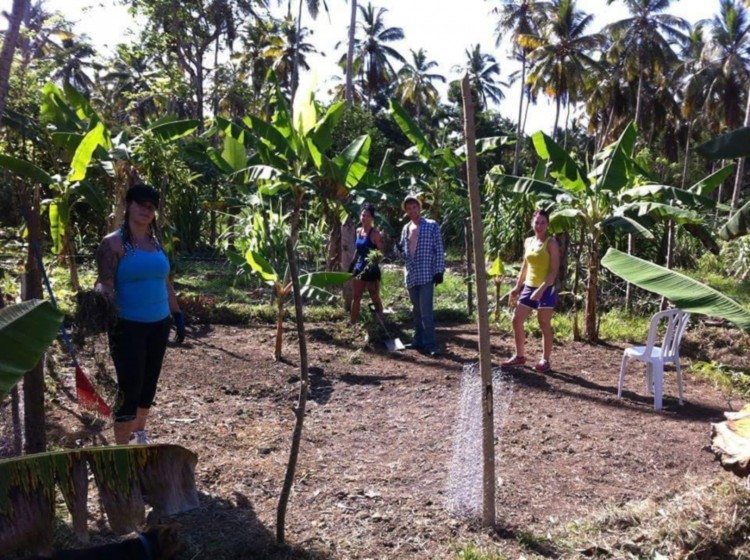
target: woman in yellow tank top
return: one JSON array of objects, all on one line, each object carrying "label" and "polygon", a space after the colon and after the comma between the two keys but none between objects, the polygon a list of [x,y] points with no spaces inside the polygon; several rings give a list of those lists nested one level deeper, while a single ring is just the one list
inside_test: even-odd
[{"label": "woman in yellow tank top", "polygon": [[525,351],[525,339],[524,322],[535,308],[537,315],[543,338],[543,356],[534,368],[539,372],[545,372],[551,369],[550,362],[553,340],[551,321],[557,298],[555,283],[559,268],[559,248],[556,240],[548,234],[549,216],[545,210],[537,210],[533,216],[531,224],[535,235],[526,239],[523,265],[515,286],[511,292],[511,298],[519,298],[513,317],[513,325],[516,354],[502,364],[506,366],[517,366],[526,364]]}]

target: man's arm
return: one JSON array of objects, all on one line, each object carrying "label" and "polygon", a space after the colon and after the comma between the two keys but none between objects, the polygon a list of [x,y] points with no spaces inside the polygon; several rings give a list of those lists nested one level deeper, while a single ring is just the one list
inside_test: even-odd
[{"label": "man's arm", "polygon": [[435,238],[434,249],[436,253],[436,273],[443,274],[445,270],[445,259],[444,248],[441,230],[439,225],[436,221],[435,226],[436,231],[435,234]]}]

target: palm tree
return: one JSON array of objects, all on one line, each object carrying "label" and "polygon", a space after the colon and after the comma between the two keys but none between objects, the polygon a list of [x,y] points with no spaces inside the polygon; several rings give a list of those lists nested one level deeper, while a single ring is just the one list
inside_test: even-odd
[{"label": "palm tree", "polygon": [[500,86],[507,87],[506,83],[499,80],[500,74],[500,68],[499,64],[493,56],[489,54],[481,52],[480,44],[476,44],[473,48],[465,49],[466,59],[465,71],[468,72],[471,85],[473,90],[478,95],[481,109],[487,109],[487,98],[498,104],[505,96]]},{"label": "palm tree", "polygon": [[[376,8],[369,2],[366,7],[358,6],[362,21],[359,28],[362,32],[362,37],[355,37],[354,48],[355,52],[353,64],[353,70],[359,72],[363,87],[367,93],[368,106],[374,95],[385,89],[395,81],[396,74],[391,63],[391,59],[406,62],[401,54],[386,43],[400,40],[404,38],[403,29],[398,27],[386,27],[383,21],[383,16],[387,10],[383,8]],[[345,64],[346,60],[342,56],[341,65]]]},{"label": "palm tree", "polygon": [[500,16],[495,28],[496,38],[496,47],[499,47],[504,35],[510,31],[512,39],[513,56],[521,62],[519,102],[515,152],[513,166],[513,175],[517,175],[523,131],[522,127],[524,95],[526,91],[526,75],[528,64],[528,54],[539,45],[538,36],[539,23],[543,18],[545,13],[543,3],[533,0],[503,0],[503,5],[492,10]]},{"label": "palm tree", "polygon": [[287,16],[277,24],[274,35],[269,36],[269,44],[263,49],[263,56],[273,61],[272,67],[276,73],[280,84],[288,91],[291,99],[293,99],[295,86],[294,79],[294,67],[300,67],[309,71],[306,55],[316,51],[313,45],[305,41],[306,37],[310,34],[310,30],[305,27],[299,28],[294,20]]},{"label": "palm tree", "polygon": [[[293,100],[299,81],[299,72],[300,60],[299,53],[296,51],[293,62],[291,81],[291,96]],[[321,0],[305,0],[308,13],[313,19],[317,19],[320,8]],[[302,37],[302,14],[303,0],[299,0],[298,9],[298,15],[296,19],[296,37]],[[328,12],[328,8],[325,0],[322,0],[322,4],[325,11]],[[295,42],[295,48],[299,49],[302,45]],[[291,13],[291,0],[290,1],[289,8]]]},{"label": "palm tree", "polygon": [[[707,102],[722,104],[725,122],[728,128],[736,128],[742,124],[750,127],[750,51],[750,20],[747,9],[737,0],[721,0],[720,11],[710,22],[711,38],[708,49],[710,79],[712,98]],[[738,165],[731,205],[731,213],[737,208],[744,175],[744,158],[740,158]],[[741,119],[743,95],[747,96],[744,123]]]},{"label": "palm tree", "polygon": [[353,81],[354,63],[355,32],[356,26],[357,0],[350,0],[351,7],[349,28],[348,33],[347,54],[345,72],[345,98],[347,105],[351,106],[354,95]]},{"label": "palm tree", "polygon": [[419,120],[422,108],[428,106],[436,106],[438,99],[438,91],[432,83],[434,81],[446,82],[445,76],[429,71],[437,66],[437,61],[428,61],[424,48],[417,51],[411,50],[412,63],[405,63],[398,74],[399,81],[396,91],[401,103],[414,108],[417,120]]},{"label": "palm tree", "polygon": [[0,118],[4,112],[5,102],[9,87],[10,70],[18,40],[20,25],[29,6],[28,0],[14,0],[12,11],[9,17],[9,26],[5,34],[2,50],[0,53]]},{"label": "palm tree", "polygon": [[540,30],[540,45],[531,52],[529,59],[534,65],[529,75],[528,81],[535,90],[541,90],[555,99],[556,107],[554,130],[558,128],[561,104],[576,100],[583,88],[584,75],[597,69],[600,65],[592,57],[592,52],[603,42],[600,34],[585,35],[586,28],[593,22],[593,16],[577,9],[576,0],[553,0],[549,5],[548,17]]},{"label": "palm tree", "polygon": [[[630,61],[637,75],[638,86],[636,96],[635,122],[637,127],[641,122],[643,88],[648,73],[653,80],[659,78],[655,75],[677,62],[677,57],[672,48],[672,44],[686,41],[685,32],[689,31],[690,26],[683,18],[663,13],[669,6],[672,0],[623,0],[631,16],[613,23],[604,28],[603,32],[617,37],[622,56]],[[608,4],[612,4],[616,0],[607,0]]]}]

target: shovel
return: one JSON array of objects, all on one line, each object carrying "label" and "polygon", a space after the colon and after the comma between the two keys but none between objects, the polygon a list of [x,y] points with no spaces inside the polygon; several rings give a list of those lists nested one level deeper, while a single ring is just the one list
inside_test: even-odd
[{"label": "shovel", "polygon": [[405,346],[399,338],[393,338],[386,327],[380,313],[379,313],[374,309],[374,305],[370,304],[370,309],[375,317],[376,317],[387,338],[383,341],[388,351],[391,353],[405,350]]}]

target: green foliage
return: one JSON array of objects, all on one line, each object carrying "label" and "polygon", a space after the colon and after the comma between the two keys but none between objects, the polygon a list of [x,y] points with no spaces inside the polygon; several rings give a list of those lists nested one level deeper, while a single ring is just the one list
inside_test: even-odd
[{"label": "green foliage", "polygon": [[667,298],[677,307],[689,312],[721,317],[734,323],[743,330],[750,330],[750,312],[736,302],[716,290],[682,274],[665,268],[610,248],[602,261],[602,265],[618,276],[642,288],[656,293]]},{"label": "green foliage", "polygon": [[0,309],[0,399],[7,395],[15,384],[37,363],[55,337],[63,317],[48,301],[32,300]]}]

